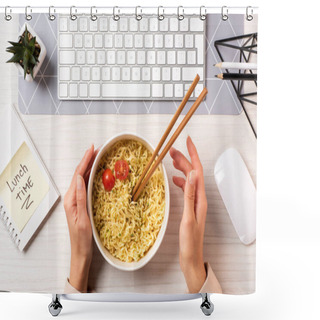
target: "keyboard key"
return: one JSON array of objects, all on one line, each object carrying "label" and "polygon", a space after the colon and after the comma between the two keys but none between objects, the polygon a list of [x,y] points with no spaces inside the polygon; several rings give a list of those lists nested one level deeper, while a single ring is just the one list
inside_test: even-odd
[{"label": "keyboard key", "polygon": [[110,18],[109,21],[109,31],[118,31],[118,21],[116,21],[112,18]]},{"label": "keyboard key", "polygon": [[129,81],[130,79],[130,69],[129,67],[126,67],[122,68],[122,80],[125,81]]},{"label": "keyboard key", "polygon": [[68,67],[60,67],[59,70],[59,80],[63,81],[67,81],[70,80],[70,68]]},{"label": "keyboard key", "polygon": [[80,32],[84,32],[88,31],[88,19],[86,17],[83,17],[79,18],[79,30]]},{"label": "keyboard key", "polygon": [[181,34],[176,34],[175,37],[175,47],[178,48],[183,48],[183,35]]},{"label": "keyboard key", "polygon": [[183,91],[183,84],[175,84],[174,87],[174,91],[175,97],[183,97],[184,92]]},{"label": "keyboard key", "polygon": [[167,64],[176,64],[176,52],[174,51],[167,51]]},{"label": "keyboard key", "polygon": [[87,84],[81,83],[79,85],[79,96],[82,98],[86,98],[88,95],[88,88]]},{"label": "keyboard key", "polygon": [[163,85],[161,84],[152,84],[152,96],[156,98],[158,97],[162,97],[163,95]]},{"label": "keyboard key", "polygon": [[67,31],[76,32],[78,31],[78,22],[77,18],[76,20],[71,20],[70,18],[69,23],[69,30]]},{"label": "keyboard key", "polygon": [[153,46],[153,35],[151,34],[146,34],[144,38],[145,42],[144,41],[145,45],[145,48],[152,48]]},{"label": "keyboard key", "polygon": [[90,51],[86,51],[86,58],[87,64],[95,64],[95,51],[91,50]]},{"label": "keyboard key", "polygon": [[89,31],[93,32],[97,32],[98,30],[98,19],[94,21],[91,19],[89,21]]},{"label": "keyboard key", "polygon": [[117,64],[121,65],[125,64],[125,60],[126,52],[122,50],[120,51],[118,51],[116,52],[117,56]]},{"label": "keyboard key", "polygon": [[204,87],[203,84],[199,84],[199,82],[195,88],[195,91],[194,92],[196,97],[198,97],[202,91]]},{"label": "keyboard key", "polygon": [[188,31],[189,24],[189,20],[186,16],[184,19],[180,21],[179,26],[180,24],[180,31]]},{"label": "keyboard key", "polygon": [[100,84],[95,83],[91,83],[90,85],[89,83],[89,96],[92,98],[99,98],[100,96]]},{"label": "keyboard key", "polygon": [[203,20],[199,19],[199,17],[195,18],[190,18],[190,31],[192,31],[199,32],[204,30],[204,24]]},{"label": "keyboard key", "polygon": [[149,20],[150,26],[149,31],[154,32],[158,31],[158,22],[159,22],[158,18],[150,18]]},{"label": "keyboard key", "polygon": [[127,51],[127,64],[132,65],[136,63],[136,52],[131,50],[129,51]]},{"label": "keyboard key", "polygon": [[93,38],[91,34],[85,34],[84,37],[84,47],[87,48],[92,48],[93,46]]},{"label": "keyboard key", "polygon": [[155,48],[162,48],[163,46],[163,35],[161,34],[156,34],[154,38],[155,45],[154,43]]},{"label": "keyboard key", "polygon": [[142,18],[139,22],[140,31],[144,32],[148,31],[148,19],[144,19]]},{"label": "keyboard key", "polygon": [[78,95],[77,84],[71,83],[69,86],[69,96],[72,98],[76,98]]},{"label": "keyboard key", "polygon": [[165,60],[166,55],[166,51],[157,51],[157,64],[160,64],[161,65],[166,63],[166,58]]},{"label": "keyboard key", "polygon": [[175,81],[180,81],[181,79],[181,69],[179,68],[174,67],[176,68],[172,68],[172,80]]},{"label": "keyboard key", "polygon": [[99,50],[98,52],[97,50],[97,64],[99,64],[103,65],[107,62],[106,61],[105,51],[103,51]]},{"label": "keyboard key", "polygon": [[142,65],[143,63],[143,66],[146,62],[146,60],[145,51],[138,51],[137,54],[137,64]]},{"label": "keyboard key", "polygon": [[187,63],[190,64],[196,64],[196,51],[188,51],[187,54]]},{"label": "keyboard key", "polygon": [[170,73],[170,69],[169,67],[166,67],[162,68],[162,80],[165,81],[170,81],[170,77],[171,79],[170,75],[171,71]]},{"label": "keyboard key", "polygon": [[129,30],[133,32],[137,32],[138,30],[138,22],[136,18],[130,18],[129,21]]},{"label": "keyboard key", "polygon": [[178,31],[178,24],[179,20],[175,17],[171,18],[169,20],[170,27],[170,31],[174,31],[174,32]]},{"label": "keyboard key", "polygon": [[90,76],[90,68],[88,67],[82,67],[81,70],[81,79],[84,81],[89,81],[91,77]]},{"label": "keyboard key", "polygon": [[184,51],[178,51],[177,54],[177,63],[180,64],[184,64],[182,65],[186,64],[186,52]]},{"label": "keyboard key", "polygon": [[156,56],[155,51],[147,51],[147,64],[152,65],[150,64],[155,64]]},{"label": "keyboard key", "polygon": [[112,65],[115,64],[115,58],[116,60],[115,51],[107,51],[107,63],[108,65]]},{"label": "keyboard key", "polygon": [[112,70],[112,80],[115,81],[120,81],[120,67],[113,67]]},{"label": "keyboard key", "polygon": [[173,48],[173,39],[174,39],[172,34],[169,34],[165,35],[165,41],[164,39],[165,47],[166,48]]},{"label": "keyboard key", "polygon": [[108,31],[108,18],[104,17],[101,17],[97,20],[99,20],[99,31],[103,32]]},{"label": "keyboard key", "polygon": [[60,61],[59,59],[60,64],[74,64],[75,62],[75,51],[71,51],[69,50],[67,51],[60,51]]},{"label": "keyboard key", "polygon": [[124,17],[121,17],[120,21],[119,19],[119,29],[121,32],[125,32],[128,31],[128,18]]},{"label": "keyboard key", "polygon": [[77,64],[85,64],[85,59],[86,61],[85,56],[85,51],[77,51]]},{"label": "keyboard key", "polygon": [[142,48],[143,46],[143,36],[140,34],[136,34],[134,37],[134,47],[137,48]]},{"label": "keyboard key", "polygon": [[112,48],[113,46],[113,35],[107,34],[105,36],[105,40],[104,47],[107,48]]},{"label": "keyboard key", "polygon": [[80,67],[73,67],[71,70],[71,80],[75,81],[79,81],[80,79]]},{"label": "keyboard key", "polygon": [[100,67],[93,67],[92,70],[92,80],[95,81],[99,81],[100,79]]},{"label": "keyboard key", "polygon": [[160,72],[162,70],[158,67],[153,67],[152,70],[152,80],[155,81],[159,81],[161,80],[161,76]]},{"label": "keyboard key", "polygon": [[125,35],[124,36],[124,47],[127,48],[133,48],[133,35],[131,34],[127,34]]},{"label": "keyboard key", "polygon": [[72,48],[72,34],[61,34],[59,38],[59,44],[60,48]]},{"label": "keyboard key", "polygon": [[107,98],[149,98],[151,95],[151,88],[150,84],[123,84],[105,83],[103,84],[102,85],[102,97]]},{"label": "keyboard key", "polygon": [[193,36],[192,34],[186,34],[185,37],[185,47],[188,48],[192,48],[194,47]]},{"label": "keyboard key", "polygon": [[142,70],[138,67],[134,67],[133,69],[132,67],[132,74],[131,76],[133,81],[140,81],[140,70]]},{"label": "keyboard key", "polygon": [[185,81],[193,81],[197,73],[199,75],[201,82],[203,79],[203,68],[201,67],[183,67],[182,70],[182,80]]},{"label": "keyboard key", "polygon": [[66,17],[63,17],[59,18],[59,30],[62,32],[67,32],[68,30],[68,18]]},{"label": "keyboard key", "polygon": [[83,44],[83,41],[82,34],[75,34],[74,37],[74,42],[75,48],[82,48]]},{"label": "keyboard key", "polygon": [[164,89],[165,93],[165,97],[171,97],[169,98],[173,97],[173,84],[165,84],[164,87],[165,91]]},{"label": "keyboard key", "polygon": [[122,48],[123,46],[123,38],[122,34],[115,34],[114,39],[114,44],[115,48]]},{"label": "keyboard key", "polygon": [[109,81],[111,77],[110,76],[110,67],[103,67],[102,70],[101,74],[102,80],[106,80]]},{"label": "keyboard key", "polygon": [[68,95],[68,85],[65,83],[60,83],[59,86],[59,93],[60,97],[67,97]]},{"label": "keyboard key", "polygon": [[163,32],[165,32],[169,30],[169,20],[166,18],[160,21],[159,22],[159,30]]},{"label": "keyboard key", "polygon": [[197,55],[198,64],[203,64],[204,62],[204,36],[202,35],[195,35],[195,46],[198,50]]},{"label": "keyboard key", "polygon": [[143,67],[142,70],[142,80],[145,81],[150,81],[151,79],[151,74],[150,67]]},{"label": "keyboard key", "polygon": [[97,48],[102,48],[103,46],[103,39],[102,34],[98,34],[94,35],[94,47]]}]

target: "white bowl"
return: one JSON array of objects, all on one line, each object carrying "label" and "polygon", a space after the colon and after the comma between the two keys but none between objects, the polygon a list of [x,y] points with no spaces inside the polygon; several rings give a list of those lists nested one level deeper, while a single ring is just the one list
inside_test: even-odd
[{"label": "white bowl", "polygon": [[154,147],[147,140],[136,134],[130,133],[121,133],[109,139],[101,148],[97,155],[92,167],[89,179],[87,197],[88,211],[95,241],[102,255],[108,263],[118,269],[125,271],[132,271],[140,269],[150,261],[157,251],[160,246],[164,236],[169,218],[170,198],[168,178],[165,168],[161,162],[160,167],[162,174],[163,172],[165,187],[165,211],[162,225],[155,242],[144,257],[136,262],[124,262],[113,256],[104,246],[101,241],[93,220],[92,201],[93,182],[99,162],[112,145],[121,140],[128,139],[136,140],[142,143],[152,152],[154,151]]}]

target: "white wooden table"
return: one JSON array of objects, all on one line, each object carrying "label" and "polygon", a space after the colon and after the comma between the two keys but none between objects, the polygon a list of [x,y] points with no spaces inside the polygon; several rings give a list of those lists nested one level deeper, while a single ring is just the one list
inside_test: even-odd
[{"label": "white wooden table", "polygon": [[[204,245],[204,257],[211,265],[220,281],[224,293],[246,293],[253,292],[255,287],[255,244],[244,246],[237,237],[214,180],[214,165],[219,155],[229,147],[234,147],[240,152],[254,181],[256,177],[256,140],[243,112],[238,116],[212,115],[194,116],[174,145],[178,149],[187,154],[185,142],[187,135],[191,136],[197,148],[204,167],[208,206]],[[138,132],[156,146],[172,115],[108,115],[52,116],[28,115],[22,117],[24,123],[55,182],[62,196],[65,194],[76,166],[91,143],[98,147],[114,134],[124,131]],[[70,249],[68,229],[62,199],[44,222],[25,251],[19,252],[12,243],[4,227],[0,224],[0,290],[62,293],[65,281],[69,273]],[[179,246],[178,239],[179,225],[183,209],[183,194],[172,182],[172,175],[177,173],[168,154],[164,160],[170,182],[171,203],[170,216],[166,233],[161,246],[154,258],[143,269],[133,272],[123,272],[112,267],[104,260],[95,245],[89,281],[89,285],[97,292],[181,293],[185,292],[186,286],[179,264]],[[17,102],[17,71],[14,66],[5,63],[9,56],[3,52],[7,45],[6,40],[15,38],[15,30],[8,29],[5,21],[0,20],[0,69],[2,75],[0,79],[0,109]]]}]

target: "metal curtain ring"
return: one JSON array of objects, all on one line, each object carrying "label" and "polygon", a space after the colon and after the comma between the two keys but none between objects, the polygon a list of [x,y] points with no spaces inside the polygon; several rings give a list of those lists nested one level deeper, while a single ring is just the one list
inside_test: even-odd
[{"label": "metal curtain ring", "polygon": [[206,20],[206,16],[207,10],[205,7],[206,6],[201,6],[200,9],[200,19],[202,20]]},{"label": "metal curtain ring", "polygon": [[[120,19],[120,14],[119,16],[120,10],[119,11],[118,6],[114,6],[116,7],[113,7],[113,18],[116,22],[117,21]],[[117,14],[115,13],[116,9],[118,9],[118,13]]]},{"label": "metal curtain ring", "polygon": [[73,12],[73,10],[74,8],[76,13],[76,11],[75,6],[71,6],[70,9],[70,18],[73,22],[74,21],[77,19],[77,14],[76,16]]},{"label": "metal curtain ring", "polygon": [[[248,21],[252,21],[253,19],[253,10],[251,6],[248,6],[246,9],[246,20]],[[251,8],[250,12],[251,11],[249,15],[249,8],[250,10]]]},{"label": "metal curtain ring", "polygon": [[228,8],[225,6],[224,5],[221,9],[221,13],[222,19],[223,21],[227,21],[228,19]]},{"label": "metal curtain ring", "polygon": [[[28,22],[29,21],[32,19],[32,15],[28,13],[28,8],[29,10],[30,6],[26,6],[25,9],[25,18]],[[31,8],[30,11],[31,12],[32,12]]]},{"label": "metal curtain ring", "polygon": [[[5,19],[6,21],[10,21],[12,18],[12,16],[6,12],[9,10],[7,9],[11,7],[10,6],[6,6],[5,9]],[[11,10],[10,11],[11,13]]]},{"label": "metal curtain ring", "polygon": [[[142,18],[142,10],[140,6],[136,6],[135,11],[136,20],[140,21]],[[140,12],[141,13],[138,13],[138,9]]]},{"label": "metal curtain ring", "polygon": [[53,21],[54,20],[56,19],[56,16],[51,12],[53,8],[54,13],[55,11],[54,6],[50,6],[49,9],[49,20]]},{"label": "metal curtain ring", "polygon": [[[159,6],[158,9],[158,18],[160,21],[164,20],[164,11],[163,6]],[[162,13],[160,13],[160,10],[162,10]]]},{"label": "metal curtain ring", "polygon": [[[184,19],[184,10],[183,6],[178,6],[177,11],[178,20],[180,20],[180,21]],[[181,10],[182,12],[182,13],[180,12]]]},{"label": "metal curtain ring", "polygon": [[97,16],[96,14],[93,14],[93,9],[97,7],[93,6],[92,6],[90,10],[90,14],[91,18],[92,21],[96,21],[98,17]]}]

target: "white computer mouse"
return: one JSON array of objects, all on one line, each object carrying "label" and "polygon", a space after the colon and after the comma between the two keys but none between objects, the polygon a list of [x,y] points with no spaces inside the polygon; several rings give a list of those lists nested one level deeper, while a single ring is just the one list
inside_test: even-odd
[{"label": "white computer mouse", "polygon": [[243,244],[248,245],[254,242],[256,238],[256,189],[246,166],[239,152],[233,148],[230,148],[223,152],[217,160],[214,171],[215,180],[219,191],[239,239],[240,239]]}]

